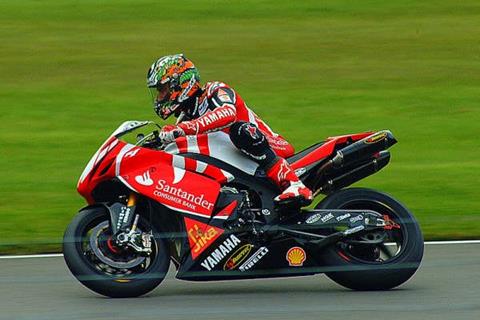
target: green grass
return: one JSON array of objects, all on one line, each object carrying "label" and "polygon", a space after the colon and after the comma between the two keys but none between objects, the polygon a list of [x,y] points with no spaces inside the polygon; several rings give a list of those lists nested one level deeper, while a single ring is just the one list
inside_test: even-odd
[{"label": "green grass", "polygon": [[196,63],[204,80],[222,80],[234,87],[254,110],[300,149],[329,136],[370,130],[391,129],[400,142],[392,148],[392,163],[381,172],[356,184],[386,191],[404,202],[417,216],[427,239],[480,238],[479,192],[480,152],[478,137],[480,133],[480,4],[476,1],[284,1],[118,1],[3,0],[0,4],[0,156],[0,252],[57,251],[66,224],[85,202],[75,191],[77,179],[87,161],[110,132],[126,119],[155,119],[145,87],[145,71],[157,56],[183,52]]}]

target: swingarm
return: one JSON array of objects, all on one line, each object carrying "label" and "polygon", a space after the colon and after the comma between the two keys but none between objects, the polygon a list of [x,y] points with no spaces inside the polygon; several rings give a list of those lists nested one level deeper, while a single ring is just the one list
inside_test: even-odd
[{"label": "swingarm", "polygon": [[385,230],[397,229],[401,227],[387,216],[383,216],[379,213],[371,210],[327,209],[303,210],[299,218],[288,220],[283,223],[278,227],[278,231],[288,234],[296,238],[300,243],[310,243],[321,247],[329,245],[341,240],[368,233],[372,232],[377,233],[375,236],[367,237],[363,240],[355,240],[365,243],[379,243],[383,241]]}]

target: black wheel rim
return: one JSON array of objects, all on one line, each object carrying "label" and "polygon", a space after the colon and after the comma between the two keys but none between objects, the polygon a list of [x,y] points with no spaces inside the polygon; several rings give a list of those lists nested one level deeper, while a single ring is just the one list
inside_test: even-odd
[{"label": "black wheel rim", "polygon": [[[103,215],[93,219],[89,222],[81,229],[79,242],[77,242],[77,249],[82,256],[84,261],[96,272],[119,280],[126,281],[133,278],[137,279],[151,268],[159,252],[156,241],[152,241],[152,253],[147,257],[141,257],[142,260],[130,267],[128,263],[140,257],[138,253],[134,252],[133,249],[124,249],[116,248],[116,252],[111,250],[112,245],[108,243],[111,236],[110,222],[107,216]],[[117,265],[112,265],[107,263],[98,257],[98,250],[114,262],[125,263],[126,268],[122,268]],[[137,228],[144,232],[149,232],[151,229],[145,220],[141,219]],[[94,231],[99,238],[97,240],[98,248],[92,248],[90,239]],[[99,229],[102,232],[98,233]]]},{"label": "black wheel rim", "polygon": [[[395,210],[383,203],[370,200],[355,200],[347,203],[340,208],[343,209],[372,210],[387,216],[394,222],[400,226],[400,229],[383,230],[364,233],[356,237],[338,243],[336,249],[338,254],[345,260],[362,264],[380,265],[393,262],[399,258],[403,253],[408,239],[408,235],[405,224],[402,223],[402,219]],[[382,242],[375,244],[367,244],[361,242],[380,240],[380,234],[382,237]]]}]

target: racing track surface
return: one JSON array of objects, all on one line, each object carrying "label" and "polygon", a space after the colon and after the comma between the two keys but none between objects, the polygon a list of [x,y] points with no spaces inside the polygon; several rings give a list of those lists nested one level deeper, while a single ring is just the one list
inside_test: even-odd
[{"label": "racing track surface", "polygon": [[400,319],[480,319],[480,244],[462,244],[458,245],[426,245],[423,265],[412,280],[395,290],[384,292],[353,292],[337,285],[323,275],[296,278],[260,280],[246,280],[227,282],[190,282],[175,280],[172,272],[161,286],[146,297],[131,299],[109,299],[98,296],[86,289],[70,275],[62,258],[0,259],[0,319],[43,319],[47,320],[86,319],[224,319],[232,320],[247,319]]}]

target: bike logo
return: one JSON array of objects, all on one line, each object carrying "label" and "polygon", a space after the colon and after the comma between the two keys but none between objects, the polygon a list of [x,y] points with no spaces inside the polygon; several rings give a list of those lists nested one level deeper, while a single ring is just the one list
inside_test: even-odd
[{"label": "bike logo", "polygon": [[345,219],[350,217],[351,216],[348,212],[347,214],[342,215],[336,218],[337,221],[341,221]]},{"label": "bike logo", "polygon": [[361,215],[357,215],[359,216],[352,217],[349,221],[352,223],[354,223],[362,220],[363,218],[363,216]]},{"label": "bike logo", "polygon": [[196,221],[185,217],[185,221],[187,228],[188,237],[190,245],[192,257],[194,259],[206,249],[210,245],[223,233],[222,230]]},{"label": "bike logo", "polygon": [[224,265],[223,269],[226,270],[231,270],[235,268],[247,258],[253,246],[249,244],[246,244],[238,249],[226,262]]},{"label": "bike logo", "polygon": [[135,177],[135,181],[139,184],[146,186],[150,186],[154,183],[150,176],[150,175],[149,171],[146,171],[143,175],[139,175]]},{"label": "bike logo", "polygon": [[308,224],[312,224],[316,222],[321,219],[321,214],[317,213],[318,214],[315,214],[306,219],[306,223]]},{"label": "bike logo", "polygon": [[265,208],[261,210],[262,214],[266,216],[270,215],[271,213],[269,209]]},{"label": "bike logo", "polygon": [[286,258],[289,263],[289,266],[295,266],[293,267],[303,266],[303,264],[306,259],[306,254],[303,248],[299,247],[292,247],[287,251]]},{"label": "bike logo", "polygon": [[372,144],[384,139],[385,138],[387,137],[387,133],[385,132],[381,132],[372,136],[365,140],[365,143],[368,144]]},{"label": "bike logo", "polygon": [[239,268],[239,270],[243,272],[249,270],[266,255],[269,251],[267,247],[261,247],[246,260]]},{"label": "bike logo", "polygon": [[210,271],[234,249],[242,242],[236,236],[232,234],[228,238],[224,240],[222,244],[217,247],[201,264],[204,268]]},{"label": "bike logo", "polygon": [[333,214],[332,213],[328,213],[328,214],[321,218],[321,221],[324,223],[334,218]]}]

